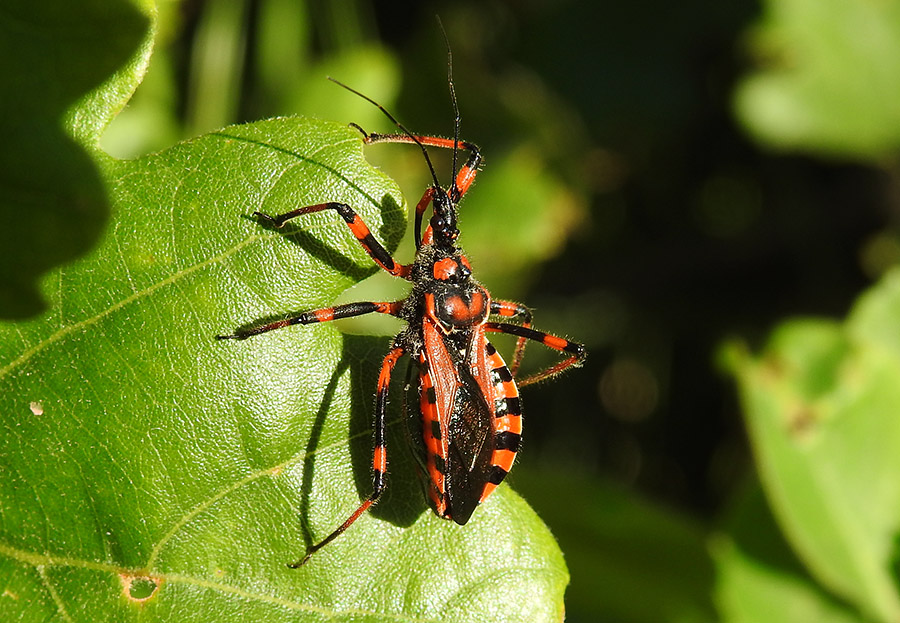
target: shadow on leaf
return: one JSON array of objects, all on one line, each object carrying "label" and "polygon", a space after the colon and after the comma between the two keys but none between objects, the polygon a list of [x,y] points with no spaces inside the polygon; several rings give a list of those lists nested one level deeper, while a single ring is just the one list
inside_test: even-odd
[{"label": "shadow on leaf", "polygon": [[[291,221],[279,229],[262,222],[251,216],[244,216],[249,220],[259,223],[261,227],[279,233],[333,270],[359,282],[379,270],[374,261],[368,260],[363,264],[359,264],[345,253],[323,242],[313,234],[307,232],[301,217],[295,221]],[[402,210],[393,197],[387,194],[382,197],[380,205],[384,224],[376,237],[386,248],[393,248],[402,236],[404,216]],[[348,228],[346,246],[351,247],[360,247]],[[343,223],[338,216],[336,223]]]},{"label": "shadow on leaf", "polygon": [[[382,359],[388,352],[389,344],[384,338],[345,334],[343,363],[349,363],[353,401],[349,433],[354,439],[350,449],[354,467],[355,485],[362,500],[372,492],[372,436],[366,433],[373,429],[375,392]],[[416,466],[410,451],[401,400],[405,375],[402,365],[398,365],[393,376],[386,423],[387,429],[386,442],[388,458],[388,476],[387,487],[378,503],[370,511],[372,515],[401,527],[408,527],[428,508],[416,473]]]},{"label": "shadow on leaf", "polygon": [[6,97],[0,107],[0,132],[5,144],[0,156],[0,219],[3,223],[0,236],[0,318],[19,319],[34,316],[47,307],[38,290],[38,278],[51,269],[81,256],[93,247],[109,217],[110,207],[104,179],[89,151],[70,136],[73,130],[84,144],[98,139],[87,134],[99,129],[108,110],[77,110],[78,102],[129,61],[146,35],[149,20],[128,2],[92,3],[85,5],[64,3],[41,9],[39,4],[19,3],[4,8],[4,19],[0,28],[0,49],[5,62],[0,65],[0,82],[16,92],[14,97]]}]

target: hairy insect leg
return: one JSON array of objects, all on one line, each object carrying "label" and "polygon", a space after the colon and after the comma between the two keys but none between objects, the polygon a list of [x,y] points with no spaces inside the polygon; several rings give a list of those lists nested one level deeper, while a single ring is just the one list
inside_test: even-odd
[{"label": "hairy insect leg", "polygon": [[376,398],[374,431],[373,472],[373,492],[343,523],[323,540],[308,547],[303,558],[294,563],[287,565],[292,568],[297,568],[303,565],[317,552],[342,534],[356,521],[375,504],[385,488],[385,478],[387,462],[385,439],[385,415],[391,375],[398,360],[404,353],[404,348],[395,344],[384,358],[379,377]]},{"label": "hairy insect leg", "polygon": [[552,349],[571,355],[560,362],[524,379],[515,381],[520,387],[529,385],[547,379],[560,373],[570,367],[580,365],[586,357],[586,352],[584,345],[567,339],[523,326],[514,324],[493,322],[487,322],[484,326],[487,332],[500,332],[513,335],[522,338],[539,342]]},{"label": "hairy insect leg", "polygon": [[216,339],[221,340],[228,339],[241,340],[274,330],[297,324],[304,325],[325,322],[372,313],[381,313],[397,316],[404,301],[396,301],[394,302],[356,302],[325,308],[307,311],[291,317],[255,327],[239,328],[235,333],[227,335],[217,335]]},{"label": "hairy insect leg", "polygon": [[253,214],[274,227],[281,228],[287,221],[303,215],[330,209],[336,211],[344,220],[361,245],[372,259],[383,269],[393,275],[408,279],[412,266],[401,264],[395,261],[387,250],[375,239],[368,227],[359,215],[347,204],[336,202],[327,202],[296,209],[280,215],[274,216],[257,211]]},{"label": "hairy insect leg", "polygon": [[[457,141],[440,137],[400,134],[390,134],[366,133],[360,126],[353,124],[357,129],[361,131],[367,144],[388,143],[405,143],[449,149],[460,148],[469,152],[469,156],[466,162],[457,173],[451,191],[451,200],[455,202],[460,200],[470,188],[477,174],[482,158],[479,148],[475,144],[465,141]],[[423,238],[422,231],[422,225],[423,215],[434,196],[435,189],[429,186],[416,206],[415,227],[415,238],[417,249],[421,244]],[[424,237],[428,239],[427,230]]]}]

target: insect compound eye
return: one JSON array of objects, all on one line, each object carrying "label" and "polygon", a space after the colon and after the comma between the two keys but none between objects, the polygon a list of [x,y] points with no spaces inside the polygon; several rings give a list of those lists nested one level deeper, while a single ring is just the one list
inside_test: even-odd
[{"label": "insect compound eye", "polygon": [[453,241],[457,239],[459,232],[455,225],[446,221],[446,220],[440,217],[434,217],[431,222],[432,228],[436,236],[449,241]]},{"label": "insect compound eye", "polygon": [[433,214],[430,220],[430,224],[435,235],[435,237],[446,242],[451,242],[457,239],[459,232],[456,225],[455,207],[446,192],[441,189],[437,189],[434,197]]}]

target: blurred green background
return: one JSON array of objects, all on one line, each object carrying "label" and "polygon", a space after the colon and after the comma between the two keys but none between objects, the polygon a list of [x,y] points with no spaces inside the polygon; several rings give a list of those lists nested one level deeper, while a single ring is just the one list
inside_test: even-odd
[{"label": "blurred green background", "polygon": [[[832,414],[812,423],[872,417],[871,435],[843,459],[853,466],[896,403],[833,414],[832,390],[842,394],[845,357],[877,347],[893,330],[891,322],[848,321],[846,337],[837,322],[811,337],[805,320],[796,325],[809,348],[792,360],[796,335],[773,339],[760,362],[752,359],[773,327],[792,316],[843,318],[859,296],[899,261],[897,149],[900,137],[900,3],[889,1],[594,2],[590,1],[304,2],[293,0],[160,1],[159,34],[149,72],[130,104],[103,134],[102,147],[115,157],[131,158],[228,124],[293,113],[361,124],[369,131],[391,131],[381,113],[324,79],[331,75],[381,102],[416,133],[452,135],[445,46],[434,16],[439,13],[450,40],[463,137],[481,145],[485,168],[461,206],[462,240],[478,275],[495,297],[522,301],[536,310],[536,327],[583,341],[591,354],[583,368],[524,392],[528,417],[521,462],[509,479],[549,524],[565,552],[572,578],[566,599],[568,621],[896,621],[898,606],[894,545],[900,507],[891,493],[875,530],[866,522],[866,502],[823,493],[825,510],[805,516],[790,503],[815,486],[790,480],[807,466],[826,492],[836,453],[813,457],[818,438],[768,454],[768,432],[796,433],[779,415],[803,400]],[[401,146],[369,147],[366,156],[396,178],[412,204],[429,181],[419,153]],[[811,524],[852,503],[860,532],[877,535],[877,547],[849,540],[849,562],[816,553],[815,532],[828,542],[856,533]],[[340,299],[389,298],[391,280],[376,275]],[[896,462],[884,461],[859,478],[897,480]],[[397,329],[389,321],[344,326],[350,332],[391,333]],[[811,374],[825,389],[794,395],[796,377]],[[554,359],[536,346],[527,358],[535,368]],[[784,383],[766,404],[768,369]],[[775,414],[769,428],[741,418]],[[450,172],[449,158],[434,155],[440,173]],[[802,466],[778,462],[797,450]],[[809,361],[822,362],[828,373],[808,372]],[[821,355],[819,344],[843,343]],[[411,258],[407,239],[397,257]]]}]

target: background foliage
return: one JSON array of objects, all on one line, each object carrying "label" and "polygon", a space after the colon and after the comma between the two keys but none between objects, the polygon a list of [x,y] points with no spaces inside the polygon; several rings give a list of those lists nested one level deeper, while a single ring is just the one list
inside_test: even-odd
[{"label": "background foliage", "polygon": [[[275,206],[296,204],[329,181],[304,169],[269,196],[263,182],[294,168],[290,154],[275,162],[253,150],[259,141],[301,151],[309,134],[353,141],[344,122],[387,131],[380,113],[323,80],[330,74],[381,101],[416,131],[448,135],[452,129],[443,44],[433,16],[440,13],[451,41],[464,136],[482,145],[486,166],[462,206],[463,242],[480,277],[495,296],[522,300],[537,309],[537,326],[585,341],[591,354],[584,368],[524,393],[528,418],[524,453],[510,481],[553,530],[571,575],[565,602],[568,621],[896,621],[900,616],[897,570],[900,344],[896,164],[900,110],[900,2],[797,1],[710,3],[480,2],[380,4],[241,0],[142,5],[94,3],[41,10],[13,2],[0,18],[7,85],[16,85],[17,98],[2,98],[0,277],[1,417],[0,610],[34,620],[92,615],[71,589],[90,585],[114,601],[121,588],[99,579],[158,559],[220,588],[255,614],[378,620],[394,612],[429,620],[460,620],[440,581],[458,577],[479,589],[478,612],[514,601],[508,589],[465,574],[453,551],[483,556],[529,542],[538,584],[558,595],[566,570],[544,528],[508,487],[479,523],[445,540],[445,526],[425,511],[402,451],[392,453],[392,506],[360,528],[359,541],[404,542],[401,551],[369,557],[348,539],[346,554],[372,578],[327,561],[311,582],[313,596],[290,593],[296,580],[278,565],[366,489],[366,423],[373,377],[391,319],[277,336],[275,349],[246,342],[222,354],[205,337],[263,315],[326,304],[354,282],[338,301],[397,296],[394,282],[373,273],[326,219],[286,240],[239,218],[265,197]],[[403,260],[410,258],[397,188],[365,165],[349,144],[334,156],[365,186],[357,201]],[[188,532],[184,548],[153,554],[159,535],[202,500],[255,473],[261,487]],[[428,182],[415,149],[367,148],[365,157],[396,179],[409,202]],[[172,296],[154,290],[145,305],[89,321],[93,332],[66,330],[187,269],[191,277]],[[304,358],[327,360],[313,380],[330,402],[304,405],[314,420],[297,421]],[[209,135],[225,125],[292,113],[340,122],[306,127],[264,122]],[[297,439],[308,451],[350,445],[352,465],[297,453]],[[170,614],[154,603],[123,600],[116,616]],[[185,582],[199,602],[213,608],[222,590]],[[397,578],[441,560],[414,591]],[[119,447],[130,462],[98,463],[96,447]],[[147,222],[157,206],[179,206],[179,221]],[[130,525],[150,516],[161,523],[131,532],[103,522],[116,517]],[[274,464],[295,475],[282,486],[265,471]],[[114,372],[116,361],[131,370],[127,392]],[[137,223],[156,226],[158,235],[130,237]],[[168,455],[155,437],[178,432]],[[553,358],[535,348],[528,355],[534,367]],[[541,599],[548,621],[559,617],[559,606]],[[345,484],[319,491],[312,475]],[[202,473],[201,482],[153,485]],[[197,558],[206,550],[231,552],[219,560]],[[89,565],[60,565],[60,552]],[[71,521],[72,535],[47,529]],[[376,585],[395,587],[366,602]],[[268,511],[238,512],[263,501]],[[111,473],[111,492],[96,483]],[[297,510],[313,527],[297,526]]]}]

